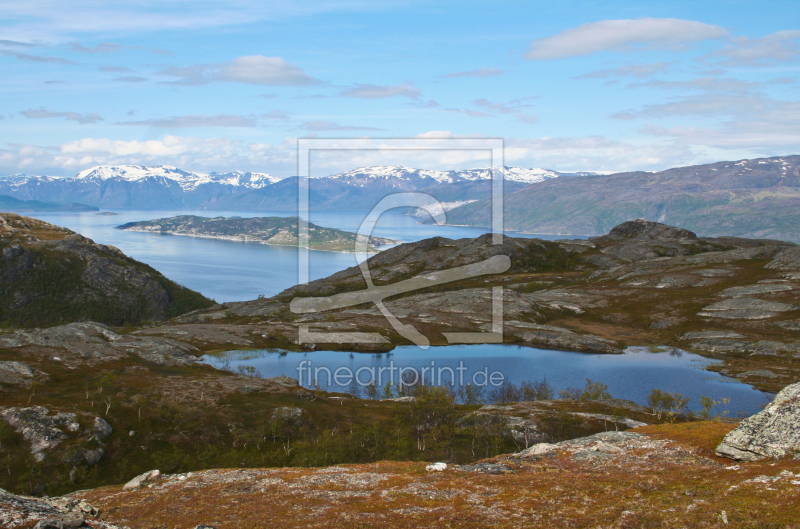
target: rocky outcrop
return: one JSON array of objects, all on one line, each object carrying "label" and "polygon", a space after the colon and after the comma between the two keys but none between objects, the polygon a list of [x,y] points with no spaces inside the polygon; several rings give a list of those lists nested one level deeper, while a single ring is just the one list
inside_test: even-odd
[{"label": "rocky outcrop", "polygon": [[46,452],[70,436],[61,428],[66,428],[67,432],[76,433],[80,427],[76,419],[76,413],[59,412],[51,416],[47,408],[40,406],[33,406],[28,408],[10,408],[0,413],[0,417],[4,420],[31,443],[31,452],[38,461],[44,459]]},{"label": "rocky outcrop", "polygon": [[117,526],[108,524],[100,520],[92,520],[91,526],[86,525],[87,519],[92,519],[100,514],[99,510],[86,501],[67,497],[49,498],[35,498],[24,496],[19,496],[0,489],[0,526],[7,528],[13,528],[19,526],[29,527],[35,522],[34,529],[74,529],[79,527],[92,527],[98,529],[121,529]]},{"label": "rocky outcrop", "polygon": [[[22,434],[24,439],[30,442],[30,452],[37,461],[41,461],[63,441],[71,439],[81,441],[86,440],[86,429],[82,430],[76,413],[58,412],[52,415],[48,409],[42,406],[32,406],[27,408],[9,408],[0,412],[0,418],[10,425],[15,431]],[[79,447],[69,459],[72,463],[94,466],[106,453],[103,448],[97,448]],[[92,437],[100,441],[108,437],[111,432],[111,426],[103,419],[97,416],[94,420],[94,425]]]},{"label": "rocky outcrop", "polygon": [[75,323],[43,329],[36,329],[28,331],[20,331],[0,336],[0,347],[9,348],[20,348],[30,346],[46,347],[64,350],[68,353],[83,357],[103,359],[120,358],[132,353],[149,362],[159,365],[191,365],[196,359],[191,353],[198,351],[196,347],[170,338],[142,336],[132,334],[122,335],[115,332],[104,325],[90,322]]},{"label": "rocky outcrop", "polygon": [[742,421],[734,430],[730,432],[716,448],[717,455],[743,461],[752,461],[768,457],[777,458],[800,452],[800,382],[784,388],[764,410]]},{"label": "rocky outcrop", "polygon": [[26,363],[15,361],[0,361],[0,383],[14,384],[16,385],[23,384],[34,378],[34,371]]},{"label": "rocky outcrop", "polygon": [[623,351],[619,348],[614,346],[615,342],[591,335],[581,335],[570,333],[560,333],[545,331],[529,331],[521,334],[523,341],[528,344],[566,350],[606,354],[622,354]]},{"label": "rocky outcrop", "polygon": [[641,218],[635,220],[624,222],[611,229],[608,234],[603,237],[606,239],[616,241],[626,240],[647,241],[670,239],[696,241],[698,238],[694,232]]}]

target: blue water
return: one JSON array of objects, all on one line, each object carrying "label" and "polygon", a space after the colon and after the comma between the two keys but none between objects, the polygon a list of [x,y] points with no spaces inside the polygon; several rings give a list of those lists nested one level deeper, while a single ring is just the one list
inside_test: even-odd
[{"label": "blue water", "polygon": [[[253,367],[264,377],[286,375],[298,379],[304,387],[314,387],[314,373],[320,386],[331,391],[346,392],[349,386],[348,373],[359,374],[359,381],[366,384],[373,378],[382,385],[393,375],[396,382],[398,373],[378,368],[414,368],[419,373],[423,367],[434,367],[434,384],[452,382],[450,371],[438,368],[451,367],[456,384],[468,382],[490,390],[494,387],[490,382],[484,386],[484,376],[476,373],[485,371],[490,378],[495,372],[494,382],[506,380],[516,384],[525,381],[537,381],[544,377],[556,391],[570,387],[583,387],[587,378],[607,384],[613,397],[631,400],[646,406],[652,388],[691,397],[689,408],[700,410],[700,396],[706,396],[718,401],[729,397],[729,405],[715,407],[714,412],[729,411],[730,415],[750,415],[759,411],[774,396],[732,379],[703,369],[715,361],[683,351],[654,353],[643,347],[631,347],[623,355],[601,355],[548,350],[519,346],[482,344],[435,347],[423,350],[413,346],[398,347],[388,354],[352,354],[332,351],[298,352],[274,351],[230,351],[214,355],[204,355],[203,361],[213,366],[236,371],[239,365]],[[324,367],[333,375],[341,368],[339,383],[329,379]]]},{"label": "blue water", "polygon": [[[251,300],[261,295],[269,297],[297,284],[298,280],[298,248],[274,246],[261,244],[122,231],[113,227],[129,222],[191,214],[203,216],[291,216],[288,212],[174,211],[150,211],[116,210],[117,216],[101,216],[94,212],[72,213],[25,213],[30,216],[73,230],[99,243],[116,246],[126,254],[151,266],[173,280],[219,302]],[[490,231],[484,228],[477,228],[418,224],[416,218],[394,212],[389,212],[382,216],[374,232],[375,236],[385,237],[404,242],[412,242],[435,236],[454,238],[476,237]],[[355,255],[350,253],[310,251],[310,275],[312,280],[325,277],[357,264]],[[312,214],[311,221],[321,226],[356,231],[366,214],[355,212],[321,212]],[[509,235],[531,237],[536,235],[509,233]],[[545,235],[541,238],[555,239],[563,237]]]}]

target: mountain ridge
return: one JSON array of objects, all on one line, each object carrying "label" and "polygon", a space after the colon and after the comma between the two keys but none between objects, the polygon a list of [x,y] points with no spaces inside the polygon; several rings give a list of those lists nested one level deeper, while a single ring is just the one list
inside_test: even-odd
[{"label": "mountain ridge", "polygon": [[[549,234],[600,235],[622,222],[638,218],[675,225],[710,236],[731,235],[745,237],[772,238],[800,241],[800,155],[732,161],[675,168],[653,173],[641,171],[548,180],[505,195],[504,222],[507,229],[523,232]],[[448,223],[460,225],[488,225],[491,203],[485,199],[451,209],[447,215]]]},{"label": "mountain ridge", "polygon": [[[103,208],[151,209],[275,209],[280,210],[297,209],[297,176],[291,176],[281,179],[268,174],[251,172],[205,173],[187,171],[171,166],[122,165],[118,166],[98,166],[82,171],[72,178],[17,174],[0,179],[0,193],[22,200],[37,200],[47,202],[75,202]],[[455,171],[438,171],[396,166],[376,166],[359,168],[311,180],[313,207],[321,209],[353,208],[370,209],[387,192],[415,191],[427,192],[446,202],[457,202],[482,198],[491,194],[491,169],[483,168]],[[506,192],[517,190],[532,183],[558,177],[559,173],[545,169],[528,169],[505,166]]]}]

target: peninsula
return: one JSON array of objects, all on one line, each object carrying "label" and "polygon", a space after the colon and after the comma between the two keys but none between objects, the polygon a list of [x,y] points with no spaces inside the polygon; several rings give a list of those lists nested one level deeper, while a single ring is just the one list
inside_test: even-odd
[{"label": "peninsula", "polygon": [[[121,225],[116,228],[122,230],[221,239],[244,242],[254,242],[272,245],[299,246],[298,234],[299,224],[306,222],[296,217],[261,217],[251,218],[229,217],[216,217],[212,218],[187,215],[146,221],[134,222]],[[338,229],[323,227],[308,222],[309,249],[345,252],[353,252],[355,247],[356,234]],[[377,247],[400,243],[390,239],[375,237],[370,237],[368,249],[377,252]]]}]

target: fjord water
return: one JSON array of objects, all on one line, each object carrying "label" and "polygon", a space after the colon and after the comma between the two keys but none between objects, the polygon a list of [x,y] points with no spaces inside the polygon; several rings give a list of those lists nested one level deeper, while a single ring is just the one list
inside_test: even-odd
[{"label": "fjord water", "polygon": [[[264,377],[286,375],[297,379],[306,387],[313,387],[314,378],[309,376],[308,368],[317,374],[319,386],[330,391],[347,392],[349,385],[337,385],[335,379],[328,382],[325,367],[333,374],[340,368],[347,368],[340,373],[356,373],[360,368],[359,380],[367,384],[372,374],[383,377],[380,382],[385,383],[390,375],[388,369],[380,372],[380,368],[434,368],[434,373],[439,373],[438,369],[448,367],[453,370],[456,384],[471,382],[482,385],[485,376],[475,374],[485,370],[502,373],[504,379],[516,384],[526,381],[538,381],[544,377],[556,391],[570,387],[583,387],[587,378],[607,384],[613,397],[627,399],[646,406],[651,390],[656,388],[690,397],[689,409],[699,410],[701,395],[720,401],[730,399],[729,404],[716,406],[712,411],[716,413],[726,411],[732,416],[748,416],[761,410],[774,396],[725,376],[703,369],[714,361],[688,352],[665,348],[657,353],[643,347],[630,347],[621,355],[602,355],[549,350],[511,345],[480,344],[434,347],[424,350],[414,346],[401,346],[385,354],[348,353],[332,351],[292,352],[278,350],[233,351],[203,356],[202,360],[215,367],[237,371],[238,366],[252,366]],[[450,372],[445,369],[434,383],[451,383]],[[484,389],[490,390],[495,387],[488,383]],[[457,371],[461,364],[466,370]],[[463,373],[463,380],[459,380],[459,373]]]},{"label": "fjord water", "polygon": [[[271,216],[291,216],[287,212],[161,211],[117,210],[118,215],[106,216],[93,212],[25,213],[30,216],[70,229],[99,243],[116,246],[126,254],[151,266],[174,281],[220,302],[253,300],[260,295],[272,296],[298,283],[298,248],[292,247],[116,230],[115,227],[128,222],[157,219],[179,215],[260,217]],[[476,228],[419,224],[417,218],[395,212],[388,212],[382,216],[374,231],[374,235],[404,242],[412,242],[435,236],[454,238],[476,237],[491,230],[484,228]],[[357,264],[354,253],[310,251],[310,279],[322,278]],[[365,216],[366,212],[312,212],[311,222],[322,226],[356,232]],[[554,239],[565,237],[509,233],[508,235]]]}]

